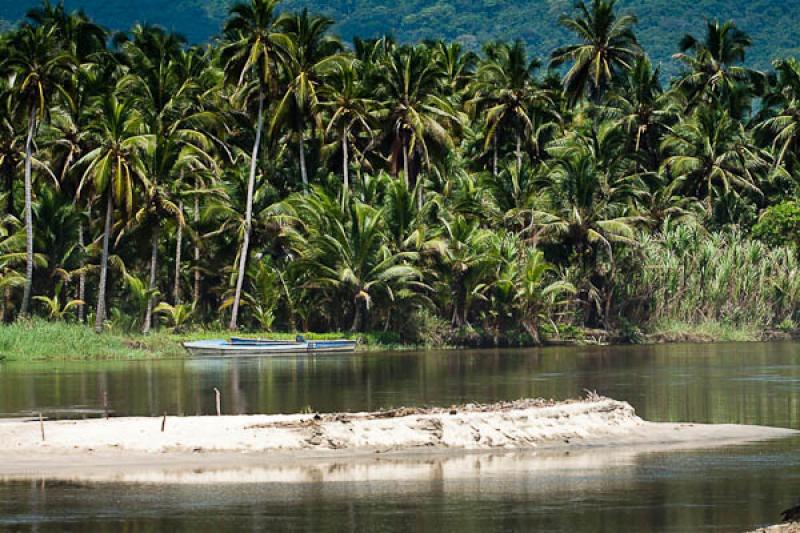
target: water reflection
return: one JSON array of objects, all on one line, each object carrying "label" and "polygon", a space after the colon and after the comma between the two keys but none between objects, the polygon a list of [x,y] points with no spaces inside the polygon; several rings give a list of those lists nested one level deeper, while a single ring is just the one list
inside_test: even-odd
[{"label": "water reflection", "polygon": [[489,402],[535,396],[560,399],[581,395],[585,389],[629,401],[649,420],[765,424],[796,428],[800,409],[800,344],[794,343],[562,348],[535,350],[501,350],[319,356],[295,358],[90,362],[70,362],[54,364],[0,364],[0,416],[43,412],[59,418],[91,416],[102,411],[103,392],[107,391],[115,415],[206,414],[214,413],[214,386],[223,392],[223,411],[233,414],[295,412],[306,408],[326,412],[371,410],[402,405],[447,405],[470,401]]},{"label": "water reflection", "polygon": [[[394,532],[417,531],[475,533],[515,531],[742,531],[774,519],[800,484],[799,438],[706,451],[629,453],[620,451],[603,456],[537,456],[533,454],[480,455],[282,469],[280,475],[265,484],[257,468],[238,472],[244,479],[235,484],[224,472],[204,469],[181,479],[172,477],[167,484],[152,484],[146,473],[124,480],[130,483],[102,483],[37,481],[0,483],[0,528],[34,528],[39,531],[251,531],[369,531]],[[194,485],[193,474],[217,483]]]},{"label": "water reflection", "polygon": [[[800,495],[800,438],[716,450],[626,455],[625,450],[583,463],[580,457],[495,456],[435,459],[402,464],[388,463],[285,471],[283,481],[260,482],[275,472],[217,470],[144,472],[109,483],[36,481],[0,482],[0,530],[75,531],[346,531],[491,533],[497,531],[742,531],[778,519],[778,512]],[[215,386],[223,392],[223,410],[228,413],[293,412],[309,407],[322,411],[356,411],[403,405],[447,405],[468,401],[488,402],[534,396],[561,399],[582,394],[584,388],[631,402],[649,420],[761,424],[797,428],[800,411],[800,343],[748,344],[401,353],[283,359],[90,362],[31,365],[0,363],[0,416],[52,411],[57,418],[94,416],[101,411],[105,390],[116,415],[213,414]],[[209,476],[217,482],[197,485],[192,476]],[[185,476],[157,484],[159,474]]]}]

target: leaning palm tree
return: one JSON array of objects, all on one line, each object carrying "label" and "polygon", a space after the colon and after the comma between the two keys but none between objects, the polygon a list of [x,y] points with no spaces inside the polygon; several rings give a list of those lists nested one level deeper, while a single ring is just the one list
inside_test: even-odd
[{"label": "leaning palm tree", "polygon": [[94,197],[105,199],[104,225],[95,324],[95,331],[101,332],[106,316],[106,294],[110,238],[113,230],[113,217],[117,209],[129,217],[133,211],[135,193],[142,187],[152,186],[148,181],[142,153],[147,140],[140,132],[133,101],[120,101],[115,95],[107,95],[102,99],[89,130],[95,147],[78,161],[78,165],[85,165],[81,183],[78,189],[78,196],[91,189]]},{"label": "leaning palm tree", "polygon": [[592,0],[589,6],[582,0],[575,4],[579,14],[575,17],[563,16],[559,19],[560,24],[575,35],[581,42],[559,48],[552,53],[551,66],[557,67],[567,63],[571,64],[563,80],[564,88],[572,105],[585,96],[596,102],[600,102],[611,85],[622,72],[632,67],[637,56],[642,53],[632,29],[637,20],[633,15],[618,16],[615,10],[616,0]]},{"label": "leaning palm tree", "polygon": [[37,27],[23,26],[13,37],[9,46],[10,54],[6,61],[7,67],[11,69],[17,78],[15,86],[20,104],[27,116],[27,130],[25,148],[25,221],[27,237],[27,246],[26,281],[20,313],[26,314],[30,307],[34,261],[34,242],[32,212],[32,170],[34,137],[39,123],[45,119],[48,114],[51,96],[56,93],[65,73],[71,68],[73,61],[69,54],[60,48],[55,27]]},{"label": "leaning palm tree", "polygon": [[262,140],[266,99],[276,91],[279,66],[292,46],[291,39],[276,27],[275,9],[279,0],[252,0],[248,3],[237,3],[230,9],[230,16],[225,25],[224,31],[227,41],[223,46],[220,59],[225,68],[226,77],[236,85],[241,100],[246,108],[254,103],[257,107],[254,138],[251,157],[246,201],[243,237],[240,251],[234,299],[231,309],[230,329],[236,329],[242,289],[246,271],[252,222],[252,210],[256,173]]}]

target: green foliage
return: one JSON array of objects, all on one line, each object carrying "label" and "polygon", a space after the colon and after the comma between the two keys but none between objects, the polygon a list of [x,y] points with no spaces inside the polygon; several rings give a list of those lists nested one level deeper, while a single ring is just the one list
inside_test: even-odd
[{"label": "green foliage", "polygon": [[685,226],[669,228],[661,235],[643,238],[635,275],[630,275],[624,286],[625,302],[636,302],[640,307],[629,314],[640,321],[643,314],[651,324],[670,322],[697,324],[709,322],[736,327],[766,327],[778,325],[786,320],[797,321],[800,301],[800,264],[793,249],[781,247],[770,248],[761,241],[748,239],[736,231],[707,234],[702,228]]},{"label": "green foliage", "polygon": [[[737,23],[708,20],[670,45],[679,52],[671,68],[647,57],[646,4],[637,3],[638,19],[625,8],[635,4],[602,0],[514,5],[515,14],[543,9],[566,30],[535,40],[544,24],[526,25],[520,40],[475,42],[458,30],[458,39],[403,44],[386,35],[354,40],[351,49],[331,32],[335,20],[274,0],[250,0],[227,9],[224,1],[207,13],[226,17],[222,34],[207,47],[187,47],[183,37],[157,26],[139,25],[113,37],[84,14],[48,2],[28,13],[23,24],[0,35],[0,282],[3,322],[25,313],[29,294],[36,293],[38,315],[84,323],[93,310],[97,332],[150,332],[154,314],[174,333],[204,329],[360,332],[370,342],[501,344],[539,343],[563,334],[600,338],[613,329],[632,342],[643,339],[649,326],[666,322],[714,322],[726,327],[786,327],[800,320],[800,273],[795,252],[797,207],[782,201],[795,196],[800,177],[800,66],[791,59],[777,61],[769,73],[748,67],[755,40]],[[419,0],[371,11],[375,24],[392,12],[411,34],[425,27],[425,14],[449,14],[448,30],[471,12],[490,13],[481,24],[509,13],[509,4],[461,5]],[[358,9],[339,20],[341,29],[359,19]],[[502,19],[505,38],[518,22]]]},{"label": "green foliage", "polygon": [[795,201],[787,201],[768,207],[760,216],[758,221],[753,228],[753,236],[758,239],[772,246],[788,246],[796,249],[800,243],[800,204]]},{"label": "green foliage", "polygon": [[154,309],[154,313],[161,313],[166,319],[170,325],[173,332],[179,332],[184,331],[192,319],[194,312],[193,306],[189,304],[183,304],[171,305],[165,302],[160,302]]}]

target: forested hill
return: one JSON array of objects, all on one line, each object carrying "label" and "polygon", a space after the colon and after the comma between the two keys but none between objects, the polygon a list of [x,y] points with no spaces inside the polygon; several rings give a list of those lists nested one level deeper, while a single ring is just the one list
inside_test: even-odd
[{"label": "forested hill", "polygon": [[[356,35],[366,37],[389,33],[402,41],[441,38],[461,41],[474,49],[487,40],[521,38],[531,45],[537,54],[545,55],[562,43],[566,35],[557,24],[558,16],[571,10],[573,0],[404,0],[286,0],[285,9],[309,8],[332,17],[338,22],[337,31],[347,41]],[[640,40],[656,62],[668,67],[680,37],[687,32],[702,33],[704,18],[732,19],[753,38],[754,45],[750,51],[749,64],[761,68],[767,67],[773,57],[795,55],[800,51],[800,2],[781,0],[619,0],[619,6],[636,14],[640,20],[637,30]],[[67,0],[67,7],[82,7],[95,19],[113,29],[126,29],[136,22],[156,23],[184,34],[193,42],[204,42],[218,31],[231,0]],[[37,0],[0,0],[0,21],[17,21]]]}]

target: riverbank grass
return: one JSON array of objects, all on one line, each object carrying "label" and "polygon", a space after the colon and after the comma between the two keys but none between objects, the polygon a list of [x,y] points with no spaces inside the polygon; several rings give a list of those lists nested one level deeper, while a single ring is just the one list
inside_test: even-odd
[{"label": "riverbank grass", "polygon": [[645,337],[646,343],[666,343],[689,342],[693,343],[714,342],[756,342],[764,339],[764,329],[749,325],[741,326],[736,326],[715,321],[706,321],[695,324],[671,320],[663,320],[653,325]]},{"label": "riverbank grass", "polygon": [[[229,337],[231,332],[220,330],[204,330],[178,334],[165,330],[160,330],[147,335],[112,330],[97,334],[89,327],[83,325],[34,319],[30,320],[19,320],[11,324],[0,326],[0,360],[7,361],[90,360],[144,359],[155,358],[176,358],[186,356],[182,343],[186,341]],[[358,336],[362,345],[375,349],[390,349],[394,346],[388,340],[373,334],[363,334]],[[336,332],[321,334],[311,333],[303,335],[310,339],[353,338],[352,334]],[[241,334],[250,337],[266,336],[283,340],[293,339],[296,333],[262,333],[258,334]]]}]

